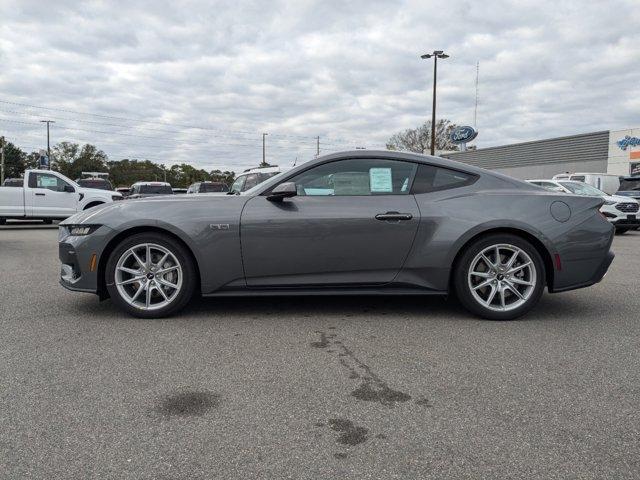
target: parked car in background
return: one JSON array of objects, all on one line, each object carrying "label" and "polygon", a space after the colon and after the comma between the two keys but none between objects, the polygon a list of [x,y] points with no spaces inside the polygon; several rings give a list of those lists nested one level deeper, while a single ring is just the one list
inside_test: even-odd
[{"label": "parked car in background", "polygon": [[153,196],[164,195],[173,195],[173,190],[170,184],[165,182],[136,182],[131,187],[129,196],[126,198],[131,199]]},{"label": "parked car in background", "polygon": [[84,188],[89,188],[103,190],[114,190],[111,182],[103,178],[83,178],[75,180],[77,184]]},{"label": "parked car in background", "polygon": [[609,195],[602,191],[588,184],[582,182],[569,180],[552,180],[539,179],[535,180],[527,180],[528,182],[542,187],[552,191],[581,195],[597,197],[604,199],[604,203],[600,209],[601,213],[616,227],[616,233],[622,234],[632,229],[640,227],[640,215],[639,217],[640,204],[634,199],[628,197],[617,195]]},{"label": "parked car in background", "polygon": [[586,183],[610,195],[614,194],[619,190],[620,182],[618,175],[599,173],[585,173],[577,172],[570,174],[561,174],[553,176],[553,180],[568,180]]},{"label": "parked car in background", "polygon": [[250,189],[283,171],[280,167],[259,167],[257,168],[250,169],[238,175],[229,190],[228,194],[239,194]]},{"label": "parked car in background", "polygon": [[172,188],[173,193],[176,194],[186,194],[188,189],[186,188]]},{"label": "parked car in background", "polygon": [[221,182],[204,181],[194,183],[189,187],[186,193],[188,194],[211,193],[218,193],[225,194],[229,192],[229,188],[226,184]]},{"label": "parked car in background", "polygon": [[9,178],[5,179],[2,185],[2,186],[7,187],[23,187],[24,179],[22,178]]},{"label": "parked car in background", "polygon": [[[358,150],[320,157],[270,179],[244,194],[231,196],[195,195],[157,197],[152,201],[125,202],[116,209],[107,207],[93,214],[80,213],[62,223],[59,244],[62,285],[71,290],[96,293],[130,314],[151,319],[172,314],[184,307],[196,292],[207,296],[296,295],[447,295],[453,293],[471,312],[486,318],[506,320],[522,315],[535,306],[544,290],[559,292],[592,285],[602,279],[614,256],[610,250],[614,229],[598,211],[603,199],[550,192],[510,177],[449,160],[401,152]],[[91,255],[98,255],[97,270],[89,269]]]},{"label": "parked car in background", "polygon": [[127,197],[130,193],[130,187],[119,187],[114,190],[123,195],[123,197]]},{"label": "parked car in background", "polygon": [[116,192],[82,187],[58,172],[45,170],[27,170],[22,180],[23,184],[20,188],[12,187],[0,187],[0,223],[5,223],[6,219],[40,219],[50,224],[54,219],[64,219],[79,211],[86,210],[92,207],[122,199],[122,195]]}]

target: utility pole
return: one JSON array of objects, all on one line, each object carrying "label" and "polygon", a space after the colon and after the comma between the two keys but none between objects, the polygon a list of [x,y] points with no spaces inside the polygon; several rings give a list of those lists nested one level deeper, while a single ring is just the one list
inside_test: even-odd
[{"label": "utility pole", "polygon": [[317,136],[316,139],[317,140],[316,147],[317,152],[316,153],[316,157],[319,157],[320,155],[320,136]]},{"label": "utility pole", "polygon": [[48,124],[47,125],[47,155],[50,159],[50,125],[51,123],[55,123],[55,121],[49,120],[42,120],[39,122]]},{"label": "utility pole", "polygon": [[266,159],[265,138],[266,140],[267,133],[262,133],[262,162],[261,167],[263,167],[267,166]]},{"label": "utility pole", "polygon": [[433,100],[432,111],[431,134],[431,150],[430,148],[431,155],[435,155],[435,133],[436,111],[436,96],[437,74],[437,59],[439,58],[444,59],[450,57],[441,50],[435,50],[433,53],[421,55],[421,59],[428,59],[432,57],[434,58],[434,65],[433,88]]},{"label": "utility pole", "polygon": [[5,175],[5,139],[3,135],[1,138],[0,136],[0,186],[4,183]]}]

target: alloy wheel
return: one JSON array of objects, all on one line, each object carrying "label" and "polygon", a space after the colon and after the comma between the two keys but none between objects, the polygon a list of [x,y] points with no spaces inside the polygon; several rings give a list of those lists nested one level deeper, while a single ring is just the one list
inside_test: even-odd
[{"label": "alloy wheel", "polygon": [[509,311],[514,310],[525,304],[532,295],[536,287],[537,275],[535,265],[531,258],[522,248],[509,244],[496,244],[485,248],[474,258],[470,265],[468,273],[468,285],[474,299],[484,307],[494,311]]},{"label": "alloy wheel", "polygon": [[119,294],[128,304],[138,309],[147,311],[160,309],[171,303],[178,295],[182,287],[183,277],[182,267],[176,257],[169,249],[154,243],[143,243],[134,246],[125,251],[119,258],[115,268],[115,284]]}]

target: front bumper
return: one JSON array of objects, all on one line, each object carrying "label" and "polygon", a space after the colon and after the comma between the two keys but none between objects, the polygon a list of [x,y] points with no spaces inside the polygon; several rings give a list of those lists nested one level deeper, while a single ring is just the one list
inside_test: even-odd
[{"label": "front bumper", "polygon": [[98,277],[100,260],[105,247],[112,232],[108,227],[101,226],[91,234],[84,236],[70,236],[66,228],[60,228],[59,243],[59,258],[61,262],[60,278],[59,283],[69,290],[90,293],[98,293]]}]

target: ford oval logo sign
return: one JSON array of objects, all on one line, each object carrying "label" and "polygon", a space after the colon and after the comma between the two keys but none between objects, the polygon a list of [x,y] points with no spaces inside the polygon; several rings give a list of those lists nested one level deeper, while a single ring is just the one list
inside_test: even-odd
[{"label": "ford oval logo sign", "polygon": [[458,126],[451,131],[450,135],[450,139],[452,143],[459,144],[466,143],[471,141],[476,138],[478,133],[473,127],[469,126]]}]

